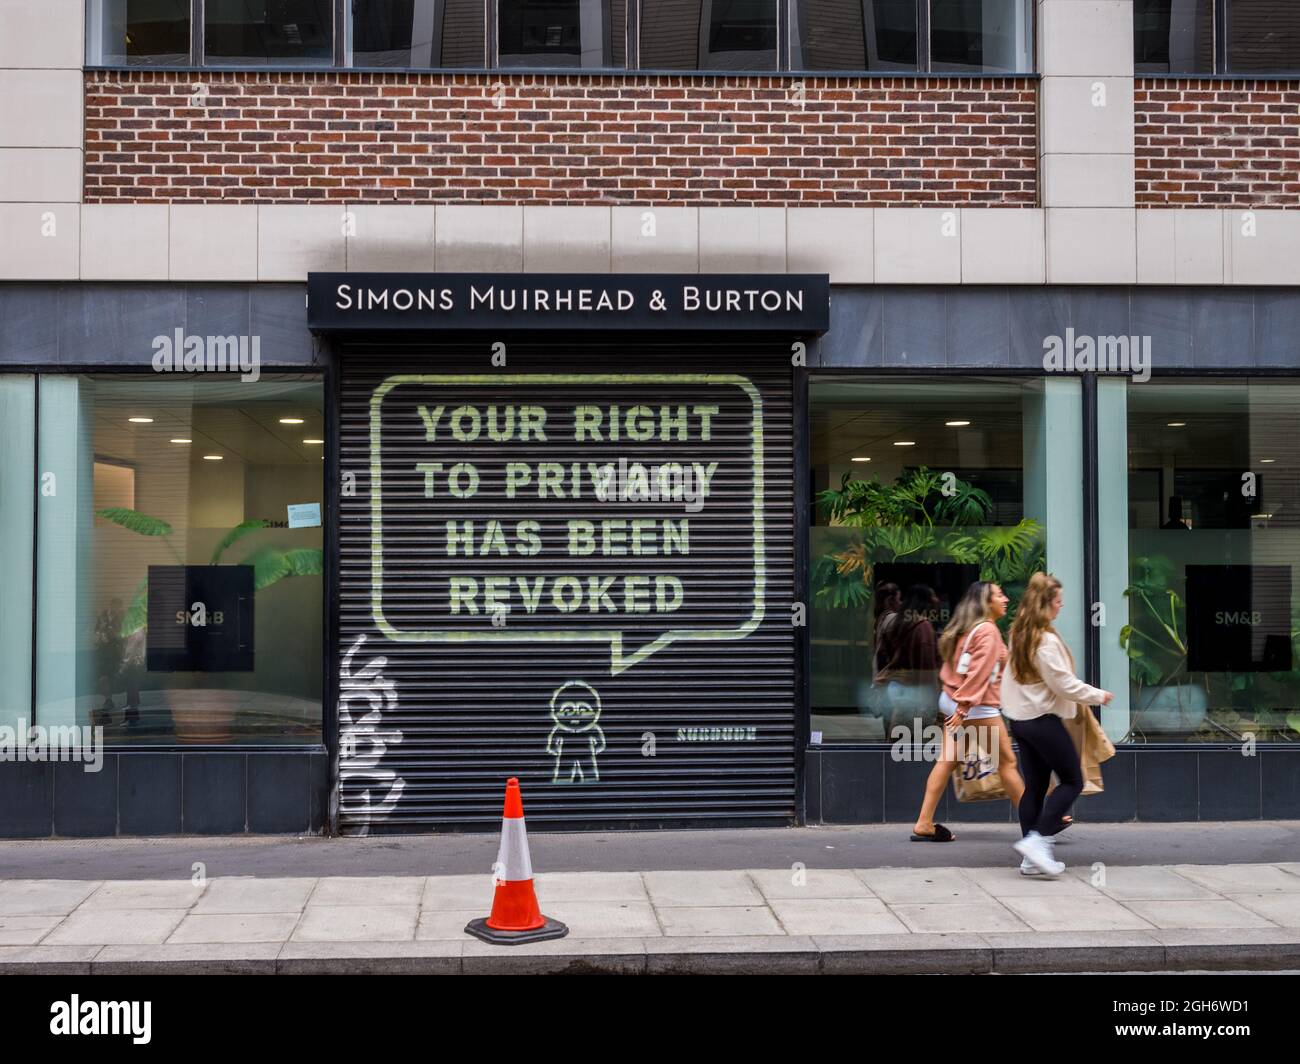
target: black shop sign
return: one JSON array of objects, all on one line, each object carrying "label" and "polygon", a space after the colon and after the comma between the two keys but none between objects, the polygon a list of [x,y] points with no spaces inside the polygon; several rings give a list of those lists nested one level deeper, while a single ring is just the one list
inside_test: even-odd
[{"label": "black shop sign", "polygon": [[322,332],[362,330],[554,330],[783,332],[795,335],[822,334],[829,326],[829,277],[822,275],[641,275],[369,273],[310,273],[308,280],[308,317],[310,329]]}]

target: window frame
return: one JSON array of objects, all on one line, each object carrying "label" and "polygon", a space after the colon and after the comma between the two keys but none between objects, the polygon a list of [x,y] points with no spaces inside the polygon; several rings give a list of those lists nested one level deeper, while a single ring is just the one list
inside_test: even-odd
[{"label": "window frame", "polygon": [[[798,18],[798,4],[808,0],[772,0],[776,8],[776,66],[770,70],[735,70],[695,68],[668,69],[648,68],[641,65],[642,22],[645,0],[626,0],[626,22],[624,27],[625,67],[520,66],[502,67],[499,60],[499,30],[500,0],[482,0],[485,22],[483,66],[479,67],[403,66],[377,68],[356,65],[352,44],[353,17],[351,0],[331,0],[332,24],[332,57],[330,63],[281,61],[259,64],[210,62],[205,57],[206,0],[190,0],[190,51],[188,64],[161,66],[151,69],[226,72],[253,71],[344,71],[397,73],[448,73],[514,75],[543,74],[730,77],[862,77],[899,79],[937,77],[957,79],[982,78],[1037,78],[1037,6],[1030,1],[1025,5],[1031,22],[1029,34],[1029,70],[1014,72],[990,70],[932,70],[931,0],[913,0],[917,13],[917,66],[915,70],[850,68],[817,70],[794,67],[793,60],[794,19]],[[142,69],[142,64],[91,63],[89,40],[85,41],[86,69]]]},{"label": "window frame", "polygon": [[[1135,70],[1135,76],[1140,78],[1175,79],[1219,78],[1234,80],[1294,80],[1300,77],[1300,52],[1297,53],[1295,65],[1271,71],[1234,71],[1231,65],[1228,52],[1228,40],[1232,6],[1238,0],[1210,0],[1211,6],[1213,38],[1211,44],[1212,70],[1162,71],[1145,71]],[[1136,20],[1133,27],[1135,60],[1136,56]]]}]

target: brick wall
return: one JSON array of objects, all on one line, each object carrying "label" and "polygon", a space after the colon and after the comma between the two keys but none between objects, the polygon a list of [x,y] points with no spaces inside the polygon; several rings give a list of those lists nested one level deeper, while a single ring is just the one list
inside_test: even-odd
[{"label": "brick wall", "polygon": [[1036,84],[1024,79],[733,78],[323,73],[90,72],[86,72],[85,201],[92,203],[142,201],[304,202],[310,201],[562,204],[973,205],[1033,205],[1036,201]]},{"label": "brick wall", "polygon": [[1241,207],[1300,208],[1300,81],[1253,81],[1141,78],[1135,84],[1136,200],[1138,207]]}]

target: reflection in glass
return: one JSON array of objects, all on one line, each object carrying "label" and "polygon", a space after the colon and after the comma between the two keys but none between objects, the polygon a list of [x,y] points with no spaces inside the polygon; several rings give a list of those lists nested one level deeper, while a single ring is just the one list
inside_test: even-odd
[{"label": "reflection in glass", "polygon": [[354,67],[437,68],[485,68],[486,10],[482,0],[352,0],[352,53]]},{"label": "reflection in glass", "polygon": [[[264,375],[256,384],[210,378],[183,381],[123,376],[48,375],[39,386],[40,431],[38,466],[54,477],[58,489],[38,511],[37,600],[37,723],[103,726],[109,743],[318,743],[321,727],[323,582],[322,527],[317,521],[290,528],[290,505],[322,502],[322,449],[303,441],[323,437],[323,395],[319,379]],[[282,417],[301,419],[301,424],[281,424]]]},{"label": "reflection in glass", "polygon": [[917,0],[796,0],[792,31],[792,68],[796,70],[915,70],[917,66]]},{"label": "reflection in glass", "polygon": [[0,595],[0,727],[20,729],[20,720],[30,723],[32,666],[32,583],[34,495],[33,489],[34,449],[36,422],[35,379],[34,375],[0,374],[0,454],[5,458],[0,464],[0,577],[3,581],[3,591]]},{"label": "reflection in glass", "polygon": [[190,0],[87,0],[86,19],[87,63],[94,65],[169,66],[188,65],[190,61]]},{"label": "reflection in glass", "polygon": [[936,70],[984,71],[1016,73],[1032,71],[1032,16],[1029,0],[931,0],[931,69]]},{"label": "reflection in glass", "polygon": [[1214,69],[1214,0],[1134,0],[1135,68],[1137,72],[1164,73],[1212,73]]},{"label": "reflection in glass", "polygon": [[626,66],[626,0],[498,0],[498,62],[503,67],[565,68],[609,69]]},{"label": "reflection in glass", "polygon": [[1230,71],[1240,73],[1275,73],[1300,71],[1300,5],[1293,0],[1231,0],[1227,7],[1227,64]]},{"label": "reflection in glass", "polygon": [[1133,741],[1199,740],[1236,741],[1251,733],[1260,741],[1300,741],[1300,595],[1295,574],[1300,553],[1300,456],[1295,443],[1294,422],[1300,387],[1288,382],[1184,380],[1175,383],[1153,382],[1127,388],[1128,522],[1127,624],[1114,636],[1127,657],[1113,657],[1102,685],[1128,693],[1128,727]]},{"label": "reflection in glass", "polygon": [[205,60],[211,64],[246,65],[281,64],[328,65],[333,61],[332,0],[206,0],[204,31]]},{"label": "reflection in glass", "polygon": [[892,726],[936,720],[938,691],[934,645],[962,594],[974,579],[997,580],[1014,605],[1032,573],[1045,566],[1050,464],[1070,458],[1073,440],[1048,443],[1045,427],[1053,422],[1043,384],[990,379],[914,380],[814,380],[810,386],[811,459],[815,517],[811,535],[812,730],[822,732],[824,741],[888,741]]},{"label": "reflection in glass", "polygon": [[777,0],[643,0],[640,31],[641,67],[653,70],[776,70],[778,66]]}]

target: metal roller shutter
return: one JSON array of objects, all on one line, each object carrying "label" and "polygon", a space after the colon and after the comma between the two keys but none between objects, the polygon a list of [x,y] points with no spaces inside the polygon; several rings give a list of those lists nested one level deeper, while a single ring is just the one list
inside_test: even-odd
[{"label": "metal roller shutter", "polygon": [[510,344],[508,369],[492,369],[483,344],[470,349],[424,348],[417,358],[392,345],[343,350],[340,459],[345,482],[339,512],[339,824],[343,834],[496,828],[505,778],[520,776],[530,823],[550,827],[651,826],[708,822],[785,823],[795,816],[795,679],[792,377],[788,347],[708,343],[653,351]]}]

